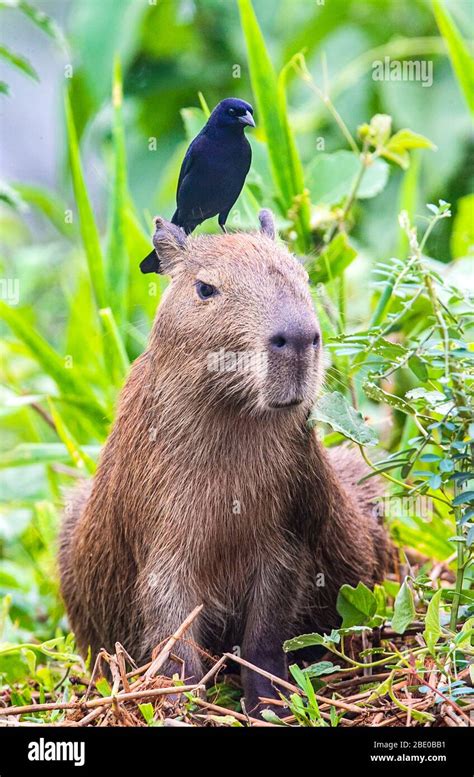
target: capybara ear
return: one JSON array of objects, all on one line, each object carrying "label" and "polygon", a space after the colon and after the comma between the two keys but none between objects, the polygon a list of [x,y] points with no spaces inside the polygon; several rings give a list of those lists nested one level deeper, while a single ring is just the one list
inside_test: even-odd
[{"label": "capybara ear", "polygon": [[260,224],[260,232],[268,237],[273,240],[275,240],[276,230],[273,213],[268,209],[261,209],[258,216]]},{"label": "capybara ear", "polygon": [[155,231],[153,237],[154,250],[141,262],[140,268],[143,273],[154,272],[167,275],[171,275],[177,263],[181,259],[186,242],[186,234],[181,228],[167,221],[158,215],[154,220],[155,226]]}]

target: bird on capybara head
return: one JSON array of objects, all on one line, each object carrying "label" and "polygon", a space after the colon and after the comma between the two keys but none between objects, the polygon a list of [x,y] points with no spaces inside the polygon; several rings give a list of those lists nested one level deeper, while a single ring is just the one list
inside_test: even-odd
[{"label": "bird on capybara head", "polygon": [[[330,455],[307,424],[308,414],[323,380],[323,349],[319,324],[313,309],[306,270],[275,236],[272,215],[262,211],[260,232],[189,237],[177,226],[156,218],[154,241],[160,271],[172,278],[157,311],[147,350],[135,362],[121,394],[117,417],[93,480],[74,494],[66,509],[61,535],[60,558],[62,592],[81,651],[112,650],[118,640],[138,663],[148,661],[154,647],[174,633],[193,609],[202,602],[204,609],[172,651],[185,663],[185,676],[199,681],[205,672],[197,645],[215,654],[239,646],[242,658],[283,679],[288,671],[282,642],[307,631],[326,631],[339,625],[336,601],[340,585],[364,582],[369,586],[383,577],[388,549],[385,533],[370,505],[374,494],[373,480],[357,485],[364,471],[354,453],[341,448]],[[252,671],[243,670],[242,681],[247,711],[257,708],[260,696],[276,696],[270,680]],[[178,669],[171,659],[162,671],[171,675]]]},{"label": "bird on capybara head", "polygon": [[[202,222],[218,214],[218,225],[226,232],[225,225],[230,211],[237,200],[242,189],[251,164],[252,152],[250,144],[245,136],[244,128],[255,127],[252,105],[238,98],[226,98],[215,107],[206,124],[194,139],[187,150],[181,167],[177,186],[176,199],[177,206],[171,221],[189,234]],[[143,273],[158,272],[156,253],[152,251],[139,265]]]}]

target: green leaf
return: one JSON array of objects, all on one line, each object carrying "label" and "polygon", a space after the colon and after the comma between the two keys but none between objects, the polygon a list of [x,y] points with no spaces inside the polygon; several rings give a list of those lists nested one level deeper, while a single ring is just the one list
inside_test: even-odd
[{"label": "green leaf", "polygon": [[464,513],[460,522],[461,525],[463,525],[469,521],[474,517],[474,507],[473,507],[466,509]]},{"label": "green leaf", "polygon": [[270,709],[263,709],[260,714],[263,719],[267,722],[277,725],[284,726],[288,725],[280,719],[274,711]]},{"label": "green leaf", "polygon": [[238,0],[238,4],[242,27],[246,42],[252,88],[256,100],[258,113],[258,121],[262,123],[266,136],[270,157],[272,173],[283,203],[287,210],[291,205],[293,194],[293,186],[291,174],[290,158],[286,137],[279,110],[277,77],[252,5],[251,0]]},{"label": "green leaf", "polygon": [[126,319],[128,304],[128,291],[129,259],[127,251],[126,236],[127,203],[128,199],[127,190],[126,157],[122,110],[123,95],[120,62],[116,57],[114,65],[112,100],[114,113],[113,124],[113,136],[114,172],[109,205],[109,229],[108,248],[106,258],[106,274],[108,287],[111,291],[112,308],[119,325],[123,324]]},{"label": "green leaf", "polygon": [[416,355],[409,358],[408,364],[411,370],[415,375],[419,379],[424,382],[428,380],[428,370],[426,364]]},{"label": "green leaf", "polygon": [[460,493],[453,499],[452,504],[455,506],[474,503],[474,491],[470,490],[471,491],[465,491]]},{"label": "green leaf", "polygon": [[375,401],[385,403],[408,415],[413,415],[414,413],[413,408],[401,398],[382,389],[374,383],[370,381],[364,381],[363,386],[364,391],[369,398]]},{"label": "green leaf", "polygon": [[0,180],[0,201],[6,203],[7,205],[20,213],[28,211],[28,206],[21,194],[3,180]]},{"label": "green leaf", "polygon": [[405,170],[409,167],[409,163],[410,159],[408,153],[409,150],[421,148],[427,148],[436,151],[436,147],[429,139],[422,135],[405,128],[394,134],[387,142],[381,152],[383,156],[397,163]]},{"label": "green leaf", "polygon": [[153,704],[149,703],[138,704],[141,713],[147,724],[149,725],[153,722],[154,714],[154,709]]},{"label": "green leaf", "polygon": [[50,398],[48,403],[52,418],[56,428],[57,434],[66,447],[75,465],[81,467],[85,467],[90,474],[94,474],[96,467],[95,463],[81,448],[69,430],[64,420]]},{"label": "green leaf", "polygon": [[65,42],[64,37],[60,29],[54,20],[45,13],[29,3],[25,0],[0,0],[0,8],[9,9],[16,8],[27,16],[33,23],[50,37],[54,39],[64,47],[62,48],[67,48]]},{"label": "green leaf", "polygon": [[202,108],[192,107],[187,107],[180,110],[180,114],[184,125],[187,141],[190,143],[202,129],[207,120]]},{"label": "green leaf", "polygon": [[54,226],[60,233],[69,238],[73,238],[75,234],[75,224],[66,222],[66,208],[64,203],[54,194],[44,187],[20,183],[14,183],[13,188],[21,197],[24,202],[37,208]]},{"label": "green leaf", "polygon": [[102,697],[109,697],[111,694],[111,687],[107,679],[102,677],[96,681],[95,685],[97,690]]},{"label": "green leaf", "polygon": [[291,675],[295,681],[302,690],[306,690],[307,678],[302,670],[297,664],[293,664],[289,666],[289,671]]},{"label": "green leaf", "polygon": [[357,255],[356,250],[349,245],[348,238],[345,233],[340,233],[333,238],[316,259],[306,266],[311,282],[315,284],[320,283],[325,283],[341,275],[348,266],[353,262]]},{"label": "green leaf", "polygon": [[338,204],[349,194],[353,182],[359,170],[360,162],[355,154],[349,151],[343,150],[330,154],[318,154],[308,166],[306,174],[307,182],[311,197],[311,201],[315,204],[325,204],[329,206]]},{"label": "green leaf", "polygon": [[[223,726],[239,727],[244,728],[243,724],[239,721],[232,715],[228,714],[229,715],[209,715],[210,720],[215,721],[218,725]],[[153,723],[149,724],[153,726]]]},{"label": "green leaf", "polygon": [[415,618],[416,613],[414,603],[413,594],[406,577],[400,588],[394,603],[394,611],[392,619],[392,629],[396,632],[402,635]]},{"label": "green leaf", "polygon": [[442,593],[440,588],[433,596],[428,606],[425,621],[425,629],[423,633],[423,636],[428,647],[431,653],[434,654],[434,650],[436,643],[441,635],[440,618],[440,601]]},{"label": "green leaf", "polygon": [[335,665],[329,661],[323,661],[312,664],[304,669],[304,673],[310,677],[317,677],[329,674],[336,672],[341,668],[339,665]]},{"label": "green leaf", "polygon": [[[473,641],[474,631],[474,618],[471,617],[466,620],[462,627],[460,632],[457,635],[454,640],[455,644],[460,648],[464,646],[471,647]],[[471,678],[474,673],[474,665],[473,668],[473,672],[471,672]]]},{"label": "green leaf", "polygon": [[383,147],[390,137],[392,125],[392,117],[387,114],[374,114],[371,119],[369,125],[365,124],[361,125],[358,129],[358,134],[361,139],[368,140],[372,146],[379,150]]},{"label": "green leaf", "polygon": [[[354,153],[346,150],[342,150],[331,154],[318,154],[309,165],[306,174],[307,185],[310,192],[312,202],[316,204],[336,205],[349,195],[360,170],[361,163],[360,158]],[[360,199],[372,198],[382,191],[388,181],[389,167],[383,160],[378,159],[366,168],[356,195]]]},{"label": "green leaf", "polygon": [[380,193],[385,187],[388,181],[390,170],[389,165],[381,159],[375,159],[366,167],[361,181],[356,194],[356,199],[369,199],[374,197]]},{"label": "green leaf", "polygon": [[287,146],[292,180],[293,208],[290,214],[295,220],[295,225],[300,236],[300,247],[305,251],[309,248],[310,222],[310,205],[309,194],[305,186],[303,168],[294,137],[288,114],[286,92],[288,75],[293,69],[293,60],[290,60],[280,72],[277,83],[277,90],[280,119],[282,124]]},{"label": "green leaf", "polygon": [[105,419],[106,411],[96,399],[85,379],[77,374],[74,369],[67,368],[64,361],[44,339],[39,335],[19,311],[0,300],[0,317],[5,321],[15,334],[28,348],[36,360],[47,374],[51,376],[61,390],[66,394],[72,394],[87,400],[93,412]]},{"label": "green leaf", "polygon": [[[0,454],[0,468],[8,468],[20,466],[30,466],[36,464],[44,464],[60,462],[66,463],[70,461],[70,455],[66,446],[61,443],[21,443],[11,450]],[[100,446],[83,446],[82,449],[90,458],[98,459],[100,451]]]},{"label": "green leaf", "polygon": [[298,637],[286,640],[283,644],[283,650],[288,653],[294,650],[301,650],[301,648],[310,647],[314,645],[327,645],[328,643],[337,644],[341,640],[339,633],[336,631],[332,631],[331,634],[302,634]]},{"label": "green leaf", "polygon": [[5,682],[11,685],[18,682],[22,682],[31,677],[27,659],[23,650],[19,649],[14,652],[9,653],[5,655],[0,655],[0,682]]},{"label": "green leaf", "polygon": [[474,63],[467,46],[464,40],[456,26],[451,16],[444,6],[443,0],[433,0],[433,9],[437,24],[441,34],[447,46],[449,57],[461,91],[472,114],[474,115]]},{"label": "green leaf", "polygon": [[366,424],[361,413],[353,408],[345,397],[339,392],[332,392],[321,397],[312,408],[308,423],[311,429],[318,422],[328,423],[336,431],[341,433],[346,437],[361,445],[376,445],[378,440],[376,432]]},{"label": "green leaf", "polygon": [[126,375],[130,365],[124,344],[112,312],[109,308],[99,310],[99,315],[103,326],[104,348],[105,357],[108,364],[109,372],[115,385],[121,386],[123,379]]},{"label": "green leaf", "polygon": [[396,163],[405,170],[409,168],[410,157],[407,151],[420,148],[428,148],[436,151],[436,147],[429,139],[422,135],[405,128],[396,133],[386,142],[381,150],[381,154],[386,158]]},{"label": "green leaf", "polygon": [[38,82],[39,78],[37,73],[28,60],[22,56],[13,52],[4,45],[0,45],[0,57],[8,61],[12,65]]},{"label": "green leaf", "polygon": [[338,594],[336,606],[338,613],[343,617],[342,627],[362,626],[368,623],[376,612],[377,606],[376,598],[372,592],[361,580],[355,588],[345,583],[341,588]]},{"label": "green leaf", "polygon": [[435,390],[430,391],[429,389],[422,387],[418,387],[410,390],[405,394],[406,398],[415,401],[423,400],[431,406],[435,408],[441,403],[446,401],[446,395],[439,391]]},{"label": "green leaf", "polygon": [[27,662],[30,675],[30,677],[34,677],[36,668],[37,657],[35,652],[27,648],[23,648],[22,652]]},{"label": "green leaf", "polygon": [[265,134],[269,153],[272,175],[278,191],[280,204],[284,215],[295,205],[295,197],[300,199],[296,224],[303,251],[307,247],[306,240],[309,233],[309,204],[304,197],[303,170],[287,115],[286,96],[285,90],[288,71],[292,66],[291,62],[284,68],[278,78],[275,71],[253,8],[251,0],[238,0],[241,23],[246,43],[251,83],[257,106],[257,130],[261,121]]},{"label": "green leaf", "polygon": [[[79,149],[69,97],[66,95],[65,104],[69,143],[69,155],[74,191],[79,214],[82,241],[88,264],[89,274],[97,307],[99,312],[109,310],[106,277],[98,229],[94,217],[83,175]],[[128,256],[126,246],[125,228],[126,210],[125,167],[123,135],[120,116],[121,92],[120,72],[117,64],[114,85],[115,120],[114,133],[116,153],[115,180],[113,191],[113,204],[112,225],[115,235],[112,241],[109,257],[109,275],[113,276],[114,268],[110,267],[117,253],[117,269],[118,281],[110,279],[114,292],[112,296],[122,316],[126,305],[124,299],[128,282]],[[112,322],[113,315],[110,310],[106,316],[101,315],[104,336],[110,340],[107,344],[114,348],[115,354],[105,348],[104,355],[111,379],[115,381],[117,373],[116,364],[123,360],[123,350],[120,346],[117,327]]]},{"label": "green leaf", "polygon": [[426,137],[407,128],[405,128],[392,135],[386,144],[384,149],[390,149],[396,153],[400,153],[405,150],[410,150],[420,148],[426,148],[436,150],[437,147]]},{"label": "green leaf", "polygon": [[474,194],[469,194],[458,199],[456,204],[457,212],[453,222],[452,234],[450,244],[451,252],[454,258],[471,257],[474,252]]},{"label": "green leaf", "polygon": [[106,290],[106,284],[103,260],[98,230],[93,213],[84,179],[76,130],[69,97],[66,93],[65,102],[66,123],[68,134],[68,143],[70,166],[75,197],[78,210],[83,247],[87,258],[89,273],[98,309],[109,307]]},{"label": "green leaf", "polygon": [[343,636],[355,634],[361,634],[359,633],[370,631],[372,628],[366,625],[362,626],[358,625],[350,626],[345,628],[341,628],[337,630],[340,636]]},{"label": "green leaf", "polygon": [[310,677],[296,664],[289,665],[289,671],[292,676],[298,685],[304,692],[308,700],[308,707],[307,712],[311,719],[321,719],[318,703]]}]

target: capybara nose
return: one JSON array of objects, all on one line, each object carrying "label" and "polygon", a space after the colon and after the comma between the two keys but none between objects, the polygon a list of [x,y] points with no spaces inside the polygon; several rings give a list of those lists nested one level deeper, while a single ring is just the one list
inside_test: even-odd
[{"label": "capybara nose", "polygon": [[299,323],[287,325],[278,329],[269,339],[269,346],[271,351],[283,354],[288,354],[293,353],[301,356],[311,349],[317,349],[320,341],[320,335],[318,330],[313,324],[309,325],[303,325]]}]

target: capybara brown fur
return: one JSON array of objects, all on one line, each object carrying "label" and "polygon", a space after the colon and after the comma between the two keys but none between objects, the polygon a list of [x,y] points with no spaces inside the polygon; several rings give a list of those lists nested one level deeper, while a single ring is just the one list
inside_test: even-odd
[{"label": "capybara brown fur", "polygon": [[[135,362],[121,394],[117,417],[92,482],[77,490],[66,509],[60,540],[60,566],[63,597],[81,652],[112,649],[119,640],[138,663],[148,661],[154,647],[172,634],[198,603],[205,606],[187,634],[172,650],[185,662],[185,677],[199,680],[205,672],[196,644],[215,654],[239,646],[242,657],[283,679],[287,670],[282,641],[309,631],[326,631],[340,624],[335,602],[341,584],[363,581],[369,586],[383,577],[389,551],[385,534],[372,508],[374,481],[357,484],[364,472],[355,453],[344,448],[327,451],[307,424],[308,414],[321,385],[324,370],[320,332],[304,268],[274,236],[273,220],[268,211],[262,211],[260,232],[191,237],[157,217],[154,241],[162,272],[172,277],[156,315],[147,350]],[[242,678],[247,711],[256,708],[259,696],[276,695],[268,679],[245,669]],[[177,663],[169,664],[163,671],[179,672]]]}]

